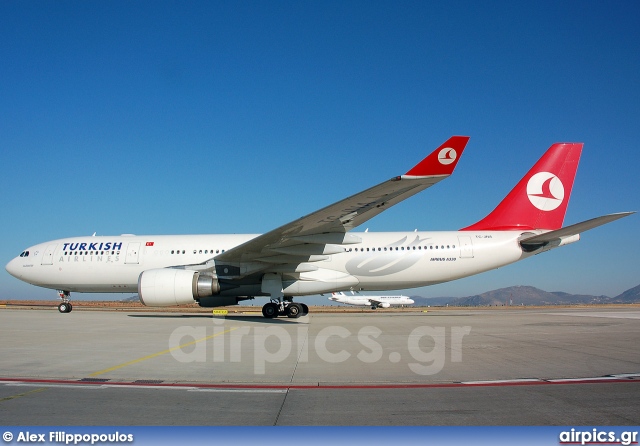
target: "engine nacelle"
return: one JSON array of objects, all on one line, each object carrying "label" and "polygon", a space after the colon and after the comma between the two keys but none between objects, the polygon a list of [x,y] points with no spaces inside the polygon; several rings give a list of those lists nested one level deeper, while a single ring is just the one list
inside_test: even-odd
[{"label": "engine nacelle", "polygon": [[221,288],[216,277],[199,273],[198,271],[166,268],[147,270],[140,274],[138,281],[138,294],[142,305],[159,307],[166,306],[172,306],[193,303],[195,299],[218,294]]},{"label": "engine nacelle", "polygon": [[379,307],[384,308],[390,308],[390,303],[386,302],[381,302],[379,305]]}]

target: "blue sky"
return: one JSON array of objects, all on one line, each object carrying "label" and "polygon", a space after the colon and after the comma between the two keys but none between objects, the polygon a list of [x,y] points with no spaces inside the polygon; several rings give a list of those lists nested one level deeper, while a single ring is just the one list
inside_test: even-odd
[{"label": "blue sky", "polygon": [[[0,144],[3,170],[0,260],[6,263],[28,246],[48,240],[78,235],[224,233],[261,233],[405,171],[454,133],[472,137],[454,176],[366,223],[370,231],[458,229],[473,223],[489,212],[554,141],[577,141],[586,143],[565,223],[570,224],[608,213],[640,209],[638,131],[640,120],[640,6],[639,2],[353,2],[144,2],[17,1],[0,3]],[[509,285],[532,285],[551,291],[615,295],[640,283],[638,215],[583,234],[581,242],[484,275],[404,293],[428,296],[466,296]],[[54,298],[55,292],[24,284],[0,271],[0,298]]]}]

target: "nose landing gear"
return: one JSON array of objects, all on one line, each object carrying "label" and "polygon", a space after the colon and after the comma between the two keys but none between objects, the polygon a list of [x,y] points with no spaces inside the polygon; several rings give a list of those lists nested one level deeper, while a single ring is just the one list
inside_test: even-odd
[{"label": "nose landing gear", "polygon": [[58,295],[62,302],[58,305],[58,309],[60,313],[70,313],[72,310],[72,306],[70,302],[70,292],[68,291],[58,290]]}]

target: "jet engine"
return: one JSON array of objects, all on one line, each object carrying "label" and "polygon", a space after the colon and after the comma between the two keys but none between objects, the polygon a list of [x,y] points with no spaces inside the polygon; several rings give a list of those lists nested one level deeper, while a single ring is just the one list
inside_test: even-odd
[{"label": "jet engine", "polygon": [[142,272],[138,280],[138,293],[140,301],[143,305],[156,307],[189,304],[202,297],[214,295],[220,293],[220,285],[216,277],[191,270],[165,268],[167,269],[153,269]]},{"label": "jet engine", "polygon": [[386,302],[380,302],[378,306],[382,308],[390,308],[390,303]]}]

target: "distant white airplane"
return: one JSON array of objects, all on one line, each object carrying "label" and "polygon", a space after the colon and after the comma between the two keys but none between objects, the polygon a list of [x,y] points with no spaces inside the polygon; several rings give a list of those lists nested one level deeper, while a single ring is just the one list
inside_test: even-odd
[{"label": "distant white airplane", "polygon": [[388,308],[392,306],[396,306],[411,305],[415,303],[414,300],[407,296],[399,295],[375,296],[371,295],[367,296],[358,294],[348,295],[342,292],[332,293],[332,296],[327,299],[335,302],[358,306],[369,306],[373,309],[382,308]]},{"label": "distant white airplane", "polygon": [[[29,247],[6,265],[6,270],[21,281],[57,290],[62,301],[59,312],[71,312],[70,292],[121,293],[137,292],[142,303],[149,306],[172,306],[196,302],[203,307],[228,306],[258,296],[267,296],[271,300],[262,307],[263,316],[271,318],[283,315],[294,318],[309,312],[305,304],[293,302],[293,297],[349,290],[380,291],[413,288],[447,282],[504,266],[554,248],[578,241],[582,232],[627,216],[633,212],[606,215],[566,227],[562,226],[583,145],[579,143],[559,143],[552,146],[496,208],[484,219],[458,231],[434,232],[366,232],[354,234],[351,230],[396,204],[452,175],[469,138],[455,135],[405,173],[261,235],[132,235],[64,238]],[[416,209],[418,214],[445,213],[446,209]],[[487,171],[484,176],[488,181],[494,174]]]}]

